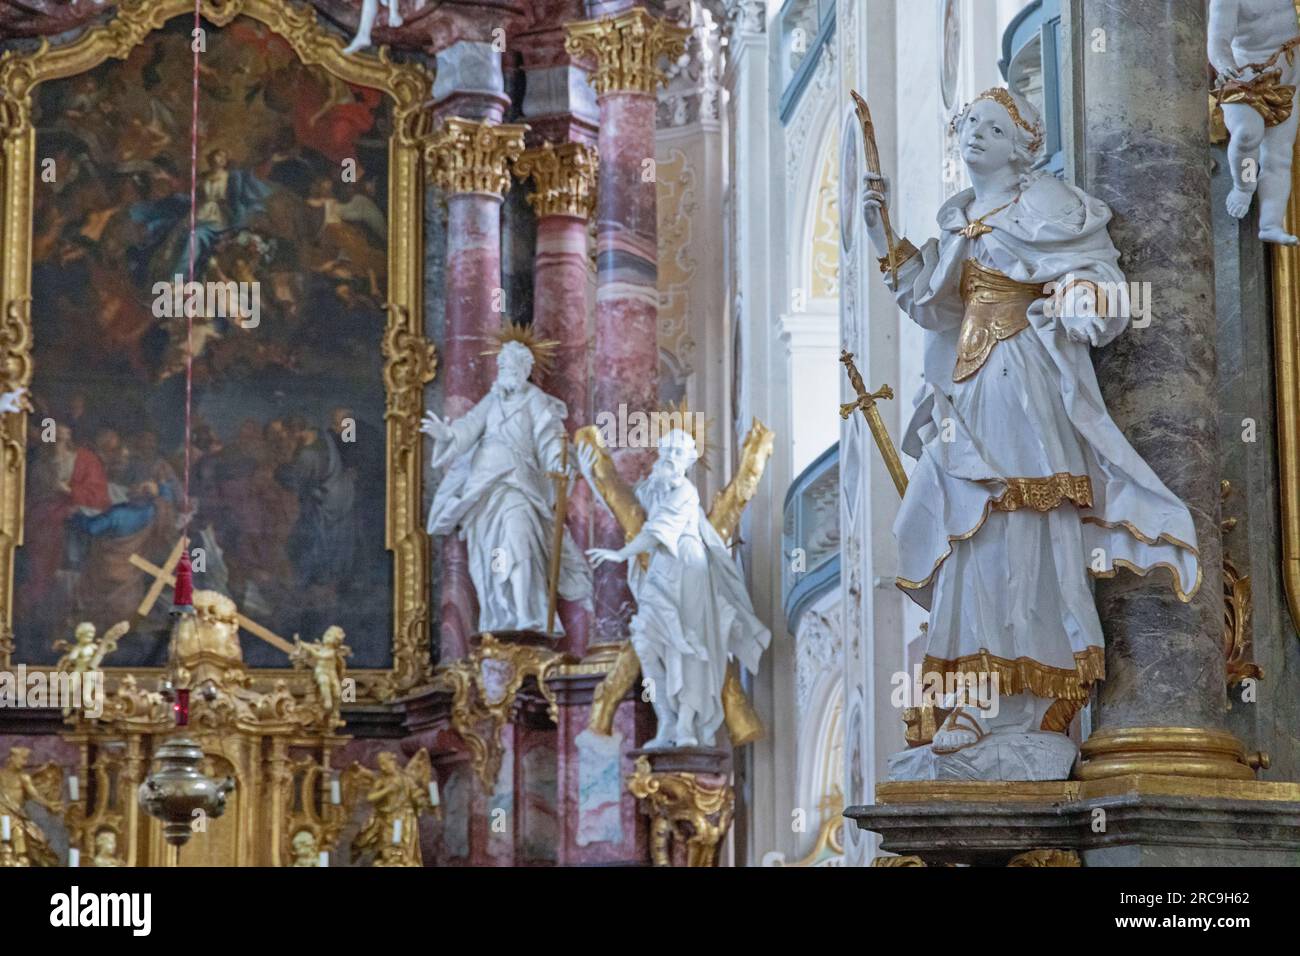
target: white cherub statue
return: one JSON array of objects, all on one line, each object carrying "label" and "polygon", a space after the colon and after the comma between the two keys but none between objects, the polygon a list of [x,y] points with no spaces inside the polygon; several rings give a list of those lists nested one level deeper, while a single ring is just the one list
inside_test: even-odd
[{"label": "white cherub statue", "polygon": [[16,413],[23,410],[23,396],[25,393],[26,389],[21,387],[12,391],[0,394],[0,415],[7,414]]},{"label": "white cherub statue", "polygon": [[1214,94],[1222,108],[1230,139],[1228,151],[1234,186],[1227,200],[1227,210],[1235,219],[1245,218],[1257,191],[1260,199],[1260,240],[1287,245],[1300,245],[1300,240],[1283,227],[1290,196],[1294,148],[1300,115],[1300,65],[1295,61],[1300,32],[1294,0],[1210,0],[1208,54],[1220,78]]},{"label": "white cherub statue", "polygon": [[1103,202],[1037,169],[1043,137],[1038,113],[1028,102],[1002,88],[985,91],[953,121],[971,184],[938,210],[939,236],[920,247],[887,235],[881,213],[889,189],[880,175],[868,174],[864,199],[866,229],[900,307],[925,331],[925,384],[901,446],[916,462],[894,527],[900,554],[897,585],[930,613],[923,671],[959,693],[974,684],[982,693],[933,703],[954,708],[929,744],[896,754],[889,763],[895,778],[1065,779],[1077,750],[1063,732],[1105,670],[1104,639],[1089,579],[1125,568],[1144,574],[1162,567],[1182,600],[1189,600],[1201,581],[1195,531],[1189,511],[1142,460],[1107,413],[1089,352],[1115,339],[1128,325],[1130,305],[1117,251],[1106,230],[1112,214]]},{"label": "white cherub statue", "polygon": [[[390,28],[401,27],[404,21],[398,10],[399,0],[362,0],[362,10],[356,35],[343,51],[346,54],[355,53],[368,48],[372,45],[371,33],[381,3],[387,10],[387,23]],[[423,7],[423,0],[418,4]]]}]

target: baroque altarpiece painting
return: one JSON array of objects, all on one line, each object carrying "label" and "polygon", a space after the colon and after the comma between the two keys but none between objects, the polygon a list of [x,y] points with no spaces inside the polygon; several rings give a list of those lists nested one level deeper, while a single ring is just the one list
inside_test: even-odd
[{"label": "baroque altarpiece painting", "polygon": [[[3,619],[11,661],[47,665],[57,660],[51,645],[87,619],[103,630],[124,619],[133,625],[110,664],[138,671],[164,665],[169,635],[170,576],[180,549],[185,391],[192,387],[191,534],[197,586],[228,594],[242,611],[244,659],[256,668],[284,669],[294,635],[313,638],[334,623],[345,628],[363,694],[385,698],[428,673],[428,545],[419,527],[418,412],[437,358],[421,334],[419,109],[430,79],[420,67],[345,57],[311,17],[283,4],[250,0],[239,5],[205,4],[202,40],[192,40],[187,2],[123,3],[111,26],[94,28],[70,46],[36,48],[5,63],[4,240],[27,253],[8,256],[3,293],[7,387],[28,386],[32,412],[7,419],[0,513]],[[180,286],[189,270],[192,41],[205,45],[198,84],[199,150],[192,274],[217,296],[188,332]],[[187,334],[194,355],[192,382],[184,374]],[[222,290],[252,287],[256,295],[222,299]]]}]

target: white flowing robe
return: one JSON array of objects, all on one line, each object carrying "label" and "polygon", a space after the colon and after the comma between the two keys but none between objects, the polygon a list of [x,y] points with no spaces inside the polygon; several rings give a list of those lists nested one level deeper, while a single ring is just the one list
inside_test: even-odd
[{"label": "white flowing robe", "polygon": [[628,562],[628,581],[638,607],[630,622],[630,637],[646,676],[661,684],[655,692],[663,694],[668,709],[676,716],[684,703],[695,712],[695,734],[700,744],[707,747],[724,719],[721,696],[728,659],[734,656],[747,671],[756,673],[762,653],[770,641],[770,632],[755,615],[744,581],[725,544],[708,520],[693,482],[683,478],[670,486],[647,478],[634,491],[647,516],[641,532],[653,538],[656,544],[645,571],[636,557]]},{"label": "white flowing robe", "polygon": [[[452,462],[432,501],[426,530],[433,535],[446,535],[459,528],[459,537],[467,543],[470,576],[479,601],[479,630],[546,630],[549,560],[553,537],[554,484],[547,472],[563,470],[565,404],[528,382],[506,400],[494,388],[461,418],[451,424],[452,439],[435,447],[432,462],[434,468]],[[558,594],[567,600],[584,601],[592,594],[590,568],[567,529],[564,533]]]},{"label": "white flowing robe", "polygon": [[[1104,677],[1103,637],[1088,575],[1109,576],[1122,566],[1143,574],[1165,567],[1181,600],[1189,600],[1201,582],[1196,537],[1189,511],[1130,446],[1104,407],[1087,343],[1074,342],[1041,297],[1027,309],[1029,327],[996,344],[980,370],[959,383],[952,380],[963,313],[960,286],[964,262],[971,258],[1022,283],[1042,285],[1074,278],[1105,284],[1125,282],[1106,228],[1112,214],[1103,202],[1046,176],[1028,187],[1018,203],[986,219],[994,231],[971,240],[961,234],[973,190],[955,196],[939,210],[940,240],[931,240],[899,269],[896,301],[926,331],[925,384],[901,447],[918,460],[894,527],[900,550],[899,586],[930,613],[925,671],[997,672],[1001,693],[1081,700],[1090,681]],[[1090,478],[1093,505],[1081,509],[1068,500],[1050,511],[997,511],[992,502],[1008,489],[1008,478],[1043,478],[1063,473]],[[1113,340],[1127,326],[1128,292],[1109,287],[1122,296],[1116,317],[1106,318],[1100,344]]]}]

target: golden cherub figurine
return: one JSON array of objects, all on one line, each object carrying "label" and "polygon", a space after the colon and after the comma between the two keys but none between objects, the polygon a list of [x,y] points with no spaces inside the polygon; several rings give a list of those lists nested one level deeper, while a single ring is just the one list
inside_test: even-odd
[{"label": "golden cherub figurine", "polygon": [[97,832],[95,836],[95,851],[92,861],[92,866],[99,868],[121,867],[125,865],[117,854],[117,835],[113,830],[105,828]]},{"label": "golden cherub figurine", "polygon": [[315,867],[320,867],[320,854],[317,836],[309,829],[304,828],[295,833],[291,841],[292,859],[291,866],[300,868]]},{"label": "golden cherub figurine", "polygon": [[311,669],[318,702],[324,719],[330,727],[341,726],[340,711],[342,699],[342,683],[346,668],[345,660],[352,652],[343,642],[345,631],[336,625],[328,628],[319,642],[304,642],[295,636],[294,649],[290,657],[295,666]]},{"label": "golden cherub figurine", "polygon": [[[365,799],[371,806],[371,815],[352,843],[351,857],[354,863],[368,852],[373,854],[372,866],[397,867],[418,867],[423,865],[418,832],[418,821],[421,814],[429,812],[440,818],[441,808],[434,805],[431,793],[432,768],[427,749],[421,748],[409,761],[405,768],[400,767],[396,756],[388,751],[379,754],[377,772],[355,763],[343,774],[343,782],[350,795],[365,788]],[[344,801],[350,806],[354,801],[350,798]]]},{"label": "golden cherub figurine", "polygon": [[111,627],[100,641],[96,641],[96,629],[94,624],[85,620],[76,626],[74,633],[74,643],[70,644],[63,640],[54,641],[52,649],[64,652],[56,665],[56,669],[63,672],[82,673],[98,670],[104,658],[116,650],[118,640],[129,631],[129,622],[125,621],[120,622]]},{"label": "golden cherub figurine", "polygon": [[55,814],[62,814],[64,809],[59,797],[62,786],[62,770],[51,763],[33,771],[26,770],[31,749],[14,745],[10,750],[6,764],[0,769],[0,867],[55,866],[59,861],[40,827],[27,817],[24,807],[28,800]]}]

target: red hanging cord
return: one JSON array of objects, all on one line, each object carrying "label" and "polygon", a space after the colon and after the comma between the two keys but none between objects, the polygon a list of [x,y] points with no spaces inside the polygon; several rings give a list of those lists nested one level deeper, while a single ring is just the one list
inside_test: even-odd
[{"label": "red hanging cord", "polygon": [[[193,309],[189,307],[191,284],[195,279],[197,219],[197,180],[199,121],[199,77],[201,22],[201,0],[195,0],[191,44],[193,52],[190,155],[191,165],[190,206],[186,300],[185,408],[184,421],[184,464],[182,514],[185,520],[182,534],[188,536],[190,517],[191,435],[193,368],[192,338],[193,324]],[[187,539],[177,566],[172,609],[182,611],[192,608],[192,572]]]}]

